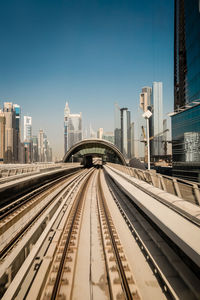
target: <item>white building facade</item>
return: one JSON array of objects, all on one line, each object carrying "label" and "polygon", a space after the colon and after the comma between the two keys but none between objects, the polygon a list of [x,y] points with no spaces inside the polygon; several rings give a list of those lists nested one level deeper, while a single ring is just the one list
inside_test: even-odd
[{"label": "white building facade", "polygon": [[32,137],[32,117],[28,116],[24,116],[24,141],[30,141]]}]

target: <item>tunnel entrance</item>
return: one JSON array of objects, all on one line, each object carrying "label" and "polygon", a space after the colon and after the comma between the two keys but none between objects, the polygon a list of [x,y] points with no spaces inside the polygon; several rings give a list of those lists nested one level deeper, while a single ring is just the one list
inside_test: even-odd
[{"label": "tunnel entrance", "polygon": [[106,162],[110,162],[125,165],[127,164],[123,155],[118,149],[115,145],[107,141],[99,139],[86,139],[76,144],[68,150],[63,159],[64,162],[79,162],[85,166],[85,167],[89,167],[100,164],[105,164]]}]

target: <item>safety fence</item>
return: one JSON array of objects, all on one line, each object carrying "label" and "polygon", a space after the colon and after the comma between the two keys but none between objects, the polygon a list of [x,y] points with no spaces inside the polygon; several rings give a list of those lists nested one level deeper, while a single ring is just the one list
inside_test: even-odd
[{"label": "safety fence", "polygon": [[138,179],[146,182],[152,185],[169,193],[177,196],[183,199],[198,205],[200,205],[200,184],[193,182],[181,179],[178,178],[160,174],[155,172],[155,170],[143,170],[130,167],[111,163],[107,164],[118,170]]}]

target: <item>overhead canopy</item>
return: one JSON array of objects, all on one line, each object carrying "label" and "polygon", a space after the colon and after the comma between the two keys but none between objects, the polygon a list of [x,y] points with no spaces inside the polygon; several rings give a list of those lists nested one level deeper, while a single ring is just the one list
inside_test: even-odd
[{"label": "overhead canopy", "polygon": [[124,165],[126,165],[126,163],[125,159],[123,155],[114,144],[105,140],[99,139],[86,139],[79,142],[70,148],[65,155],[63,159],[64,162],[67,162],[72,161],[72,156],[74,160],[79,158],[83,158],[87,156],[95,157],[96,156],[102,157],[103,161],[116,163]]}]

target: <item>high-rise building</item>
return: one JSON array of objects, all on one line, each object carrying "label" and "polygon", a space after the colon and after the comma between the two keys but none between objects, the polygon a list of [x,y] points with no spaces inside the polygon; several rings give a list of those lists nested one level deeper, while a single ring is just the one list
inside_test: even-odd
[{"label": "high-rise building", "polygon": [[29,140],[25,140],[24,143],[24,163],[32,163],[33,161],[33,144],[31,139]]},{"label": "high-rise building", "polygon": [[39,130],[38,137],[38,154],[39,162],[44,162],[44,132],[43,130]]},{"label": "high-rise building", "polygon": [[4,162],[7,163],[13,163],[17,162],[17,158],[16,153],[17,155],[16,146],[16,117],[15,112],[13,108],[13,104],[10,102],[6,102],[5,101],[3,110],[5,117],[5,157]]},{"label": "high-rise building", "polygon": [[120,151],[121,147],[121,117],[120,108],[118,104],[116,103],[115,102],[114,113],[114,143]]},{"label": "high-rise building", "polygon": [[[151,101],[152,93],[152,88],[148,86],[146,86],[142,88],[142,92],[140,94],[140,107],[138,107],[137,122],[135,123],[135,127],[136,135],[133,137],[135,138],[134,143],[134,155],[140,159],[145,161],[146,158],[147,160],[147,148],[145,143],[144,142],[145,137],[144,132],[146,136],[146,121],[143,117],[143,113],[147,111],[152,105]],[[150,135],[152,135],[151,128],[151,119],[150,117],[149,125]]]},{"label": "high-rise building", "polygon": [[52,148],[51,148],[48,140],[46,135],[43,130],[39,130],[38,137],[38,139],[37,140],[35,136],[34,139],[35,146],[38,141],[38,158],[39,162],[51,162],[52,160]]},{"label": "high-rise building", "polygon": [[73,145],[82,140],[82,117],[81,113],[79,114],[71,114],[70,111],[69,106],[67,101],[66,103],[64,113],[64,152],[66,153]]},{"label": "high-rise building", "polygon": [[70,114],[68,124],[68,146],[70,149],[73,145],[82,140],[82,117],[81,113],[79,114]]},{"label": "high-rise building", "polygon": [[200,2],[197,0],[175,0],[174,45],[174,112],[172,115],[172,145],[173,167],[173,175],[176,176],[195,181],[200,181],[200,158],[199,154],[200,136],[200,54]]},{"label": "high-rise building", "polygon": [[70,111],[69,106],[67,101],[65,106],[64,113],[64,155],[67,152],[68,148],[68,122]]},{"label": "high-rise building", "polygon": [[3,163],[4,162],[5,150],[5,122],[6,124],[5,116],[2,110],[0,110],[0,163]]},{"label": "high-rise building", "polygon": [[108,141],[114,144],[114,133],[112,132],[104,132],[102,138],[103,139]]},{"label": "high-rise building", "polygon": [[151,100],[152,88],[147,86],[148,87],[144,87],[143,86],[142,91],[140,95],[140,108],[145,112],[147,111],[149,106],[151,106]]},{"label": "high-rise building", "polygon": [[91,124],[90,123],[89,130],[89,138],[93,139],[97,138],[97,132],[93,129]]},{"label": "high-rise building", "polygon": [[134,126],[134,122],[131,122],[131,151],[130,158],[133,158],[135,155],[135,137]]},{"label": "high-rise building", "polygon": [[97,132],[97,138],[102,139],[103,137],[103,128],[99,128]]},{"label": "high-rise building", "polygon": [[197,0],[175,0],[175,15],[174,40],[174,110],[200,98],[200,50],[200,2]]},{"label": "high-rise building", "polygon": [[15,112],[15,126],[16,132],[15,137],[16,141],[15,139],[16,149],[16,161],[19,162],[20,162],[20,158],[21,144],[20,145],[21,141],[21,109],[19,105],[17,104],[13,104],[13,108]]},{"label": "high-rise building", "polygon": [[164,155],[164,150],[162,141],[163,139],[162,135],[163,131],[163,86],[162,82],[153,82],[151,100],[151,104],[153,108],[153,111],[151,123],[151,133],[154,137],[154,138],[151,143],[151,155],[154,156],[160,156]]},{"label": "high-rise building", "polygon": [[33,154],[33,162],[37,162],[39,161],[38,152],[38,137],[36,136],[32,136],[32,140]]},{"label": "high-rise building", "polygon": [[125,157],[130,158],[131,152],[131,114],[128,108],[120,108],[115,102],[115,127],[114,134],[115,140],[114,138],[115,144],[118,148],[124,155]]},{"label": "high-rise building", "polygon": [[32,117],[28,116],[24,116],[24,141],[30,141],[32,137]]}]

